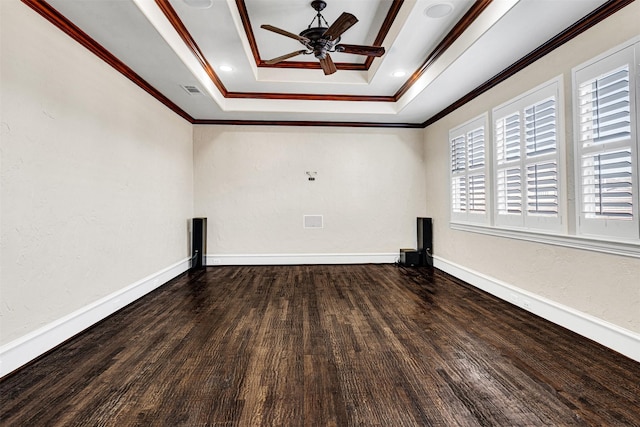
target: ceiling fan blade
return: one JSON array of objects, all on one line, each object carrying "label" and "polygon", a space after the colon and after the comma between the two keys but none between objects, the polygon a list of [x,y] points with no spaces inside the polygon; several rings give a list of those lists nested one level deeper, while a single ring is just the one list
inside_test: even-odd
[{"label": "ceiling fan blade", "polygon": [[385,48],[381,46],[369,46],[346,44],[339,44],[335,46],[336,52],[340,52],[359,55],[363,55],[377,57],[383,56],[385,52]]},{"label": "ceiling fan blade", "polygon": [[293,52],[265,61],[266,64],[271,65],[278,63],[290,58],[297,56],[306,52],[306,50],[305,49]]},{"label": "ceiling fan blade", "polygon": [[261,28],[274,32],[278,34],[286,36],[297,40],[304,44],[308,43],[310,40],[307,38],[287,31],[271,25],[266,24],[262,24]]},{"label": "ceiling fan blade", "polygon": [[325,75],[329,75],[334,73],[338,70],[337,69],[329,54],[326,54],[325,58],[319,60],[321,67],[323,70]]},{"label": "ceiling fan blade", "polygon": [[337,39],[343,33],[356,23],[358,22],[358,19],[353,15],[344,11],[335,22],[327,29],[323,35],[323,37],[333,40]]}]

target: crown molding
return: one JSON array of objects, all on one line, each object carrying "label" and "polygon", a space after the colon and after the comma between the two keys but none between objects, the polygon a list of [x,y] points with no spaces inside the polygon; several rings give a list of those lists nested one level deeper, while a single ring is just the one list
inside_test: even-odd
[{"label": "crown molding", "polygon": [[191,122],[197,125],[235,125],[258,126],[294,126],[311,127],[315,126],[320,127],[342,127],[365,128],[405,128],[420,129],[424,127],[419,123],[389,123],[367,122],[347,122],[325,121],[287,121],[267,120],[263,121],[259,120],[203,120],[197,119]]},{"label": "crown molding", "polygon": [[[211,120],[195,119],[162,94],[116,57],[56,10],[44,0],[20,0],[69,36],[177,114],[193,124],[206,125],[293,126],[375,127],[382,128],[424,128],[434,123],[479,96],[582,33],[635,1],[636,0],[610,0],[519,60],[442,110],[421,123],[334,122],[330,121],[278,121],[242,120]],[[420,67],[394,96],[363,96],[266,93],[236,92],[227,91],[188,32],[167,0],[156,0],[156,2],[196,56],[217,86],[216,81],[220,84],[219,90],[228,98],[279,99],[314,100],[395,102],[417,79],[466,29],[488,5],[492,0],[478,0],[429,56]]]},{"label": "crown molding", "polygon": [[635,1],[636,0],[610,0],[569,27],[537,48],[532,51],[496,75],[422,123],[422,127],[427,127],[504,81],[548,54],[587,30]]},{"label": "crown molding", "polygon": [[148,93],[177,114],[190,122],[194,120],[192,117],[147,82],[130,68],[61,14],[44,0],[22,0],[22,2],[31,8],[55,26],[130,80]]},{"label": "crown molding", "polygon": [[469,27],[491,3],[493,0],[477,0],[473,5],[465,14],[445,37],[427,57],[423,63],[398,90],[394,96],[397,102],[418,80],[436,60],[444,54],[451,46]]}]

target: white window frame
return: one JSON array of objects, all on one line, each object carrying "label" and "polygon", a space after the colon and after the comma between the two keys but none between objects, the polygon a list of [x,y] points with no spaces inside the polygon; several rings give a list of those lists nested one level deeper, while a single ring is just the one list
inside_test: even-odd
[{"label": "white window frame", "polygon": [[[566,206],[564,120],[563,83],[562,75],[553,79],[498,106],[492,110],[493,140],[494,155],[492,159],[493,163],[493,174],[492,185],[495,203],[493,207],[494,226],[498,227],[538,231],[566,233]],[[527,112],[531,107],[543,104],[550,100],[554,100],[555,116],[555,149],[549,153],[537,153],[530,156],[527,152]],[[556,197],[557,213],[546,213],[529,209],[528,201],[533,197],[529,192],[530,167],[538,165],[549,165],[555,162]]]},{"label": "white window frame", "polygon": [[[487,172],[492,178],[489,186],[487,202],[488,210],[488,220],[484,223],[461,220],[452,216],[450,223],[452,229],[496,236],[631,257],[640,258],[640,166],[640,64],[640,35],[572,69],[571,72],[572,82],[565,95],[572,101],[572,121],[573,125],[570,158],[567,157],[565,137],[570,137],[565,134],[564,78],[561,76],[493,109],[488,117],[492,124],[490,131],[492,138],[486,140]],[[577,89],[581,79],[576,80],[576,72],[603,64],[601,72],[592,74],[597,77],[615,69],[621,63],[609,62],[610,67],[605,66],[609,58],[630,47],[634,49],[635,61],[629,61],[630,89],[633,93],[629,98],[633,112],[630,116],[632,130],[631,143],[633,164],[632,173],[634,227],[632,231],[597,233],[584,228],[585,223],[581,217],[581,166],[582,152],[578,142],[580,135]],[[558,182],[559,188],[558,209],[565,222],[560,228],[529,227],[523,219],[523,225],[505,225],[496,219],[497,203],[496,178],[498,174],[496,164],[500,152],[495,147],[495,123],[497,110],[534,92],[556,80],[558,85],[557,112],[558,134]],[[606,229],[610,231],[617,228],[608,223]],[[630,169],[624,165],[621,169],[624,173]]]},{"label": "white window frame", "polygon": [[[489,220],[491,202],[490,179],[490,163],[488,114],[485,113],[449,131],[450,169],[450,213],[452,222],[465,223],[488,224]],[[479,132],[484,135],[484,140],[478,157],[468,155],[474,148],[479,149],[476,143],[470,148],[470,139]],[[480,183],[478,192],[474,194],[474,182]],[[484,209],[482,209],[482,185],[484,185]],[[457,149],[453,148],[454,141],[458,142]],[[474,157],[480,163],[473,165]],[[452,158],[455,154],[459,155],[457,159]]]},{"label": "white window frame", "polygon": [[[575,196],[576,204],[576,234],[580,236],[600,238],[612,241],[627,241],[636,242],[640,241],[640,221],[639,217],[640,193],[639,183],[640,167],[638,132],[638,124],[640,120],[640,84],[638,60],[640,56],[640,39],[636,38],[591,60],[572,69],[572,76],[574,143]],[[630,121],[630,138],[600,144],[594,143],[587,147],[581,139],[582,127],[580,97],[580,88],[582,84],[595,80],[628,66]],[[582,159],[592,156],[630,149],[632,196],[631,194],[632,210],[630,219],[596,218],[587,214],[583,196],[583,184],[589,177],[583,176]]]}]

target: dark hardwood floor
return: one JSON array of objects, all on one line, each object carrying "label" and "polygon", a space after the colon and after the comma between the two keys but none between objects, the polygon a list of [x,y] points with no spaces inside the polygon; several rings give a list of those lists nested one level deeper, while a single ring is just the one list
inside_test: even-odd
[{"label": "dark hardwood floor", "polygon": [[0,425],[7,426],[489,426],[640,426],[640,364],[484,293],[439,271],[407,270],[390,265],[361,265],[353,266],[319,266],[219,267],[185,274],[129,306],[32,363],[0,381]]}]

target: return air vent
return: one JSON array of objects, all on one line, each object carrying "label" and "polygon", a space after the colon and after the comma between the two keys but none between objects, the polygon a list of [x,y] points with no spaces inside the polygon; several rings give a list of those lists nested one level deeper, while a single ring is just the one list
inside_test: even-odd
[{"label": "return air vent", "polygon": [[181,85],[181,86],[185,91],[191,95],[198,95],[202,94],[202,93],[198,87],[191,85]]},{"label": "return air vent", "polygon": [[303,227],[306,228],[323,228],[323,216],[321,215],[304,215],[303,218]]}]

